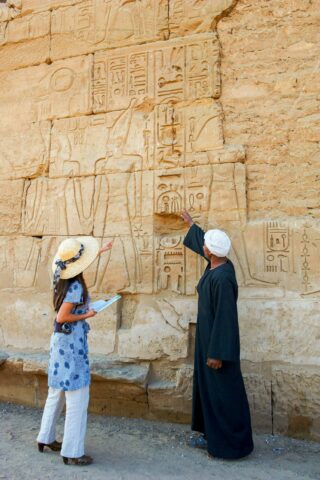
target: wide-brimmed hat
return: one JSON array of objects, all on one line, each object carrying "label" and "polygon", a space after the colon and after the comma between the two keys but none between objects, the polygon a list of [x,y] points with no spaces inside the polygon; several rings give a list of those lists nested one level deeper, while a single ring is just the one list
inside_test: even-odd
[{"label": "wide-brimmed hat", "polygon": [[68,238],[62,241],[54,258],[52,265],[52,269],[54,276],[54,284],[56,284],[59,279],[69,279],[74,277],[84,271],[94,261],[98,254],[100,246],[98,241],[96,238],[89,236],[82,236],[84,237]]},{"label": "wide-brimmed hat", "polygon": [[230,251],[231,245],[231,241],[227,234],[223,230],[213,229],[207,231],[204,236],[204,240],[205,244],[211,253],[218,257],[226,257]]}]

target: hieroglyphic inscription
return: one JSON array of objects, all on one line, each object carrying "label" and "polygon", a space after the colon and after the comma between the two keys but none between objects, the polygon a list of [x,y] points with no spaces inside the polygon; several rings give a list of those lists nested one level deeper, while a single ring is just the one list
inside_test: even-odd
[{"label": "hieroglyphic inscription", "polygon": [[178,215],[182,208],[184,203],[184,178],[183,171],[178,172],[169,172],[157,175],[155,183],[155,189],[156,193],[155,198],[155,205],[154,209],[155,213],[162,215],[174,214]]},{"label": "hieroglyphic inscription", "polygon": [[216,34],[202,36],[193,41],[173,41],[169,47],[166,43],[158,43],[154,46],[126,48],[117,52],[109,51],[95,53],[94,66],[94,83],[93,87],[94,103],[94,112],[117,110],[128,107],[130,100],[134,98],[140,101],[148,99],[160,103],[189,99],[188,100],[213,97],[216,86],[215,67],[220,55]]},{"label": "hieroglyphic inscription", "polygon": [[293,268],[292,259],[293,254],[291,242],[291,235],[289,227],[277,222],[268,222],[265,226],[265,249],[264,253],[265,257],[264,265],[265,272],[276,273],[291,273]]},{"label": "hieroglyphic inscription", "polygon": [[310,256],[310,250],[309,252],[310,242],[309,237],[306,228],[304,228],[301,240],[301,261],[302,279],[302,283],[304,292],[307,292],[310,286],[310,280],[309,276],[310,270],[310,262],[309,264]]},{"label": "hieroglyphic inscription", "polygon": [[178,235],[176,236],[164,235],[158,239],[158,245],[156,249],[156,291],[165,290],[169,290],[180,294],[184,293],[185,286],[184,255],[183,239]]}]

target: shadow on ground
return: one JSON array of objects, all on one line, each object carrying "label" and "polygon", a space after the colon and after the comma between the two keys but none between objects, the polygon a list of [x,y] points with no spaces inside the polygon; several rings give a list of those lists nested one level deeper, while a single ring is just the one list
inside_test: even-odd
[{"label": "shadow on ground", "polygon": [[[0,403],[0,480],[42,480],[46,479],[99,480],[164,480],[168,479],[201,480],[211,479],[222,480],[316,480],[320,479],[320,444],[301,441],[279,436],[255,435],[255,451],[250,457],[237,461],[208,460],[206,453],[186,446],[186,440],[190,432],[188,426],[123,418],[97,416],[93,415],[89,417],[87,437],[87,453],[94,457],[94,464],[86,467],[64,466],[60,455],[52,452],[38,453],[35,440],[40,423],[42,411],[30,408],[8,404]],[[58,429],[58,440],[62,436],[63,422],[61,418]]]}]

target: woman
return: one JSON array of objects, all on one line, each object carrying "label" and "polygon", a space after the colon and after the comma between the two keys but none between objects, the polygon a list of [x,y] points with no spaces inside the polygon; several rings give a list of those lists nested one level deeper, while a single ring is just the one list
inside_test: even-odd
[{"label": "woman", "polygon": [[[90,370],[88,355],[87,334],[90,329],[86,319],[94,316],[96,312],[89,309],[89,295],[83,275],[83,271],[93,262],[98,255],[112,248],[112,244],[108,243],[99,250],[99,242],[92,237],[67,238],[60,244],[52,266],[54,276],[53,283],[54,287],[53,298],[54,309],[57,314],[51,339],[48,378],[49,391],[43,414],[40,431],[37,439],[39,451],[43,453],[44,447],[48,447],[52,450],[61,452],[64,463],[68,465],[87,465],[92,463],[92,458],[84,454],[84,443],[87,420],[87,410],[89,399]],[[66,413],[63,442],[57,442],[55,433],[56,423],[66,402]]]},{"label": "woman", "polygon": [[231,245],[229,237],[222,230],[210,230],[205,233],[201,228],[194,224],[192,219],[187,211],[183,211],[181,217],[191,227],[184,241],[184,245],[207,260],[207,267],[197,286],[198,296],[198,311],[196,335],[193,395],[192,429],[203,434],[202,436],[191,438],[190,446],[201,448],[206,448],[210,456],[228,459],[237,459],[248,455],[253,449],[252,433],[249,407],[240,367],[240,349],[237,304],[238,288],[233,264],[227,258]]}]

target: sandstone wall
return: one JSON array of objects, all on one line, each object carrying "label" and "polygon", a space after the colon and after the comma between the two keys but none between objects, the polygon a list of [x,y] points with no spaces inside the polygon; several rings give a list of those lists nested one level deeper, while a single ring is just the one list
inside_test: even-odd
[{"label": "sandstone wall", "polygon": [[67,236],[94,235],[102,242],[113,240],[112,252],[92,265],[85,275],[94,298],[117,290],[124,296],[121,303],[92,319],[90,337],[93,378],[91,409],[98,412],[187,421],[190,415],[193,345],[196,316],[196,285],[204,265],[181,244],[187,231],[178,214],[185,206],[203,228],[218,226],[226,230],[233,239],[232,255],[241,289],[239,304],[243,366],[255,427],[264,430],[320,439],[319,318],[320,297],[319,86],[320,0],[201,0],[10,0],[0,4],[0,266],[0,330],[1,398],[40,405],[46,393],[45,364],[53,317],[50,288],[50,262],[59,242]]}]

